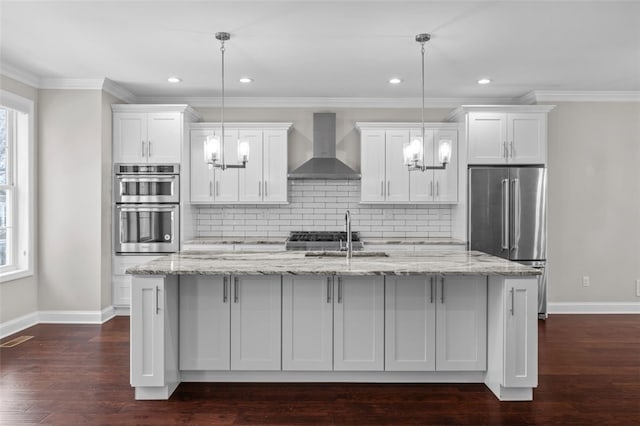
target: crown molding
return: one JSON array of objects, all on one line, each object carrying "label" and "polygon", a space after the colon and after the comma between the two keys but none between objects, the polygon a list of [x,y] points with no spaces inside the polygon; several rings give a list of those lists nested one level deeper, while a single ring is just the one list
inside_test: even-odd
[{"label": "crown molding", "polygon": [[26,71],[4,62],[0,62],[0,74],[22,83],[30,86],[37,89],[40,84],[40,80],[38,76],[32,73]]},{"label": "crown molding", "polygon": [[[369,98],[339,97],[232,97],[225,99],[225,107],[232,108],[412,108],[419,108],[421,104],[421,98]],[[426,98],[424,107],[431,108],[453,108],[463,104],[473,103],[488,104],[514,104],[514,98]],[[166,97],[138,97],[136,101],[144,103],[186,103],[194,107],[221,107],[221,100],[217,97],[192,97],[188,98]]]},{"label": "crown molding", "polygon": [[137,97],[133,93],[109,79],[105,78],[101,89],[124,102],[131,103],[137,103]]},{"label": "crown molding", "polygon": [[528,93],[520,98],[522,104],[529,104],[543,102],[640,102],[640,91],[555,91],[537,90]]},{"label": "crown molding", "polygon": [[105,78],[41,78],[39,89],[77,90],[102,90]]}]

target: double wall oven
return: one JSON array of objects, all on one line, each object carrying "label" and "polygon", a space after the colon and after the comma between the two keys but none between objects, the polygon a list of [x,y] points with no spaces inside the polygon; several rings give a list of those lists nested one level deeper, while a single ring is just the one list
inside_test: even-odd
[{"label": "double wall oven", "polygon": [[179,248],[179,215],[180,187],[179,164],[146,164],[142,165],[128,164],[116,164],[114,172],[114,237],[116,254],[152,254],[177,252]]}]

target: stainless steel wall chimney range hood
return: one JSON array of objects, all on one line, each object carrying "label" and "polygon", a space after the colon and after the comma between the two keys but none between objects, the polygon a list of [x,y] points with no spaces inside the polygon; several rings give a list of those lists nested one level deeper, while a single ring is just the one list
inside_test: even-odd
[{"label": "stainless steel wall chimney range hood", "polygon": [[313,138],[313,157],[287,175],[291,179],[360,179],[361,175],[336,158],[336,113],[314,113],[313,121],[314,125]]}]

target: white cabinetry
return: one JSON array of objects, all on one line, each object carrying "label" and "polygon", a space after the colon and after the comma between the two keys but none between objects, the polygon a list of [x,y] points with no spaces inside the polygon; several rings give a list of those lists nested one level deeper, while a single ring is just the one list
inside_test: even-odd
[{"label": "white cabinetry", "polygon": [[282,311],[283,330],[282,339],[283,347],[282,356],[283,370],[298,370],[329,371],[333,369],[333,278],[322,276],[293,276],[283,276],[283,294]]},{"label": "white cabinetry", "polygon": [[537,350],[530,350],[537,347],[537,301],[537,284],[536,280],[527,279],[521,280],[506,280],[504,295],[508,309],[506,310],[505,351],[505,371],[504,382],[506,387],[537,387]]},{"label": "white cabinetry", "polygon": [[452,115],[451,119],[465,122],[468,153],[468,164],[472,165],[489,164],[495,165],[512,164],[545,164],[547,155],[547,113],[552,110],[554,106],[542,105],[528,105],[526,106],[464,106],[456,110]]},{"label": "white cabinetry", "polygon": [[483,371],[486,367],[486,280],[481,277],[430,277],[422,276],[410,277],[388,276],[386,280],[385,339],[385,370],[393,371]]},{"label": "white cabinetry", "polygon": [[230,310],[230,301],[229,276],[213,276],[196,275],[192,276],[181,276],[180,281],[180,370],[230,370],[230,323],[231,319]]},{"label": "white cabinetry", "polygon": [[130,307],[130,303],[132,275],[126,274],[126,269],[133,266],[151,261],[157,258],[159,256],[143,256],[115,255],[111,258],[113,259],[112,270],[112,303],[115,309],[125,309],[126,312]]},{"label": "white cabinetry", "polygon": [[448,276],[439,279],[440,283],[437,293],[436,324],[436,370],[441,371],[470,371],[486,369],[486,332],[487,328],[486,313],[487,282],[485,277]]},{"label": "white cabinetry", "polygon": [[536,277],[490,277],[488,297],[488,340],[487,354],[489,361],[485,380],[485,384],[502,400],[531,400],[533,396],[532,390],[538,384],[538,328],[537,300],[538,284]]},{"label": "white cabinetry", "polygon": [[350,371],[357,370],[380,371],[384,369],[384,278],[380,276],[350,276],[348,277],[337,277],[334,281],[334,370],[341,370]]},{"label": "white cabinetry", "polygon": [[288,276],[283,278],[283,370],[291,370],[382,371],[384,364],[384,281],[380,276],[345,277],[307,276]]},{"label": "white cabinetry", "polygon": [[191,203],[222,204],[258,204],[265,203],[281,204],[287,202],[287,133],[292,125],[285,123],[230,123],[226,125],[224,142],[226,163],[237,164],[237,139],[246,140],[250,146],[250,157],[245,169],[229,168],[224,170],[209,167],[204,161],[204,141],[206,137],[220,134],[220,127],[212,123],[198,123],[191,126],[190,147],[190,197]]},{"label": "white cabinetry", "polygon": [[130,380],[132,386],[136,387],[136,399],[167,399],[180,382],[178,363],[178,285],[176,276],[135,276],[133,280],[132,289]]},{"label": "white cabinetry", "polygon": [[361,202],[366,203],[387,203],[391,204],[406,203],[443,203],[452,204],[458,201],[458,185],[457,126],[447,123],[425,123],[425,139],[424,143],[425,161],[428,165],[436,165],[439,140],[446,139],[452,141],[452,154],[451,161],[445,170],[419,172],[418,170],[410,173],[403,159],[403,146],[410,141],[410,136],[421,134],[420,130],[415,123],[356,123],[356,127],[361,131]]},{"label": "white cabinetry", "polygon": [[231,314],[231,370],[281,370],[281,276],[233,276],[233,284]]},{"label": "white cabinetry", "polygon": [[[190,153],[191,158],[190,171],[190,198],[192,203],[226,203],[238,201],[238,169],[230,169],[222,170],[218,168],[210,168],[204,161],[204,140],[209,136],[219,135],[220,129],[212,130],[198,129],[196,130],[191,130]],[[225,136],[224,140],[225,152],[236,152],[237,131],[225,129]],[[227,153],[227,161],[230,157]]]},{"label": "white cabinetry", "polygon": [[188,370],[281,370],[281,276],[236,276],[230,277],[210,276],[182,277],[180,287],[180,369]]},{"label": "white cabinetry", "polygon": [[[410,173],[410,201],[415,202],[454,203],[458,202],[458,148],[457,131],[454,129],[437,129],[433,130],[425,130],[424,151],[425,163],[430,166],[440,166],[438,162],[440,141],[445,140],[451,141],[451,160],[444,170],[428,170],[424,172],[415,171]],[[411,137],[420,135],[420,131],[416,129],[411,132]]]},{"label": "white cabinetry", "polygon": [[185,123],[199,119],[192,109],[185,105],[126,105],[116,104],[112,106],[113,116],[113,163],[180,163],[182,147],[184,136]]}]

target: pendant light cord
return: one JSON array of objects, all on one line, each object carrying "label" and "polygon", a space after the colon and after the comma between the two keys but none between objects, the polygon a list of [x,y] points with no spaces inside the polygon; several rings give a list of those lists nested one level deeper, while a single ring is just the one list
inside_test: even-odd
[{"label": "pendant light cord", "polygon": [[424,165],[424,148],[425,136],[424,119],[425,97],[425,75],[424,68],[425,42],[423,41],[421,42],[422,72],[422,106],[421,115],[422,127],[421,131],[422,133],[423,155],[422,162]]},{"label": "pendant light cord", "polygon": [[225,160],[224,149],[224,139],[225,135],[224,126],[224,112],[225,102],[224,104],[225,96],[225,87],[224,83],[225,81],[225,77],[224,57],[225,51],[224,40],[221,40],[221,46],[220,51],[221,49],[222,63],[221,61],[222,67],[221,77],[222,81],[222,89],[221,96],[222,94],[221,105],[221,133],[220,144],[221,160],[223,167],[224,171]]}]

